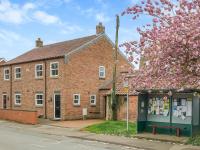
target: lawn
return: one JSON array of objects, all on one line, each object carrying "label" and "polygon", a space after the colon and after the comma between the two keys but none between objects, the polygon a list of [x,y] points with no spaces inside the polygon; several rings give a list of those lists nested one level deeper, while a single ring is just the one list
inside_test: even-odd
[{"label": "lawn", "polygon": [[119,136],[123,136],[130,137],[135,135],[136,133],[136,123],[129,123],[129,130],[127,133],[126,126],[126,122],[124,121],[105,121],[105,122],[98,124],[92,125],[85,128],[83,129],[86,131],[93,132],[91,133],[104,134],[115,135]]},{"label": "lawn", "polygon": [[195,146],[200,146],[200,135],[197,136],[189,138],[188,142],[187,143],[187,144],[191,144]]}]

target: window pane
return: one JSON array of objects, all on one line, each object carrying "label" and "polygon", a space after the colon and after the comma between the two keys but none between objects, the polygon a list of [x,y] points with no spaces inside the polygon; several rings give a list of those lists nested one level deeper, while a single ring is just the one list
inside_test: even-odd
[{"label": "window pane", "polygon": [[37,104],[41,105],[42,103],[43,105],[43,100],[37,100]]},{"label": "window pane", "polygon": [[37,71],[42,70],[42,65],[37,65],[37,68],[36,66]]},{"label": "window pane", "polygon": [[52,70],[52,74],[53,76],[58,75],[58,70]]},{"label": "window pane", "polygon": [[55,63],[51,65],[52,70],[53,69],[57,69],[58,68],[58,64],[56,63]]},{"label": "window pane", "polygon": [[20,73],[21,72],[21,68],[16,68],[16,73]]}]

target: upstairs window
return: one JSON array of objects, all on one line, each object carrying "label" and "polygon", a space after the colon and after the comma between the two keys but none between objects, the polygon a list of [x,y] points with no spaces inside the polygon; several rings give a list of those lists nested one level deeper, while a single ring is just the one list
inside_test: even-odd
[{"label": "upstairs window", "polygon": [[74,94],[73,97],[73,104],[76,106],[80,105],[80,94]]},{"label": "upstairs window", "polygon": [[16,67],[15,70],[15,79],[21,79],[21,67]]},{"label": "upstairs window", "polygon": [[36,78],[40,78],[43,77],[43,64],[37,64],[35,67],[35,76]]},{"label": "upstairs window", "polygon": [[57,77],[58,75],[59,63],[58,62],[54,62],[50,64],[50,76],[53,77]]},{"label": "upstairs window", "polygon": [[103,66],[99,66],[99,78],[105,78],[105,67]]},{"label": "upstairs window", "polygon": [[43,106],[43,93],[37,93],[35,96],[35,102],[36,106]]},{"label": "upstairs window", "polygon": [[10,78],[10,72],[9,68],[5,68],[4,71],[4,80],[9,80]]},{"label": "upstairs window", "polygon": [[96,95],[90,95],[90,105],[96,105]]},{"label": "upstairs window", "polygon": [[20,93],[16,93],[15,96],[15,105],[21,105],[21,94]]}]

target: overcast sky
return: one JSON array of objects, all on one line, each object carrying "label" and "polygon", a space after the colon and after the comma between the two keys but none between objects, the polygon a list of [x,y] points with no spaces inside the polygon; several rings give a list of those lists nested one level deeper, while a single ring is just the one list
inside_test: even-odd
[{"label": "overcast sky", "polygon": [[[58,42],[90,35],[95,34],[95,27],[98,22],[103,22],[106,28],[106,32],[110,38],[114,41],[115,31],[115,15],[120,13],[129,6],[135,4],[139,0],[0,0],[0,57],[3,57],[9,60],[31,49],[35,46],[35,42],[36,38],[41,37],[45,44],[54,43]],[[120,42],[132,40],[138,37],[135,30],[137,26],[141,25],[144,21],[142,20],[135,22],[131,19],[131,16],[127,16],[125,17],[121,17],[120,24],[120,36],[119,38]]]}]

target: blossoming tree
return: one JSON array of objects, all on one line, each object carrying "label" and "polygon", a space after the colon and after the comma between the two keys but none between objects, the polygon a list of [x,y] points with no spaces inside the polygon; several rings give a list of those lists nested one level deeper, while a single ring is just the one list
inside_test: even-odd
[{"label": "blossoming tree", "polygon": [[140,39],[137,41],[133,41],[122,44],[121,46],[124,46],[129,57],[129,60],[135,63],[139,63],[141,60],[138,59],[137,55],[141,56],[143,62],[146,62],[141,67],[135,78],[133,78],[132,85],[142,88],[200,88],[200,0],[141,0],[141,3],[128,8],[121,15],[131,15],[135,21],[142,16],[147,15],[152,18],[152,22],[143,26],[143,27],[137,29],[140,35]]}]

